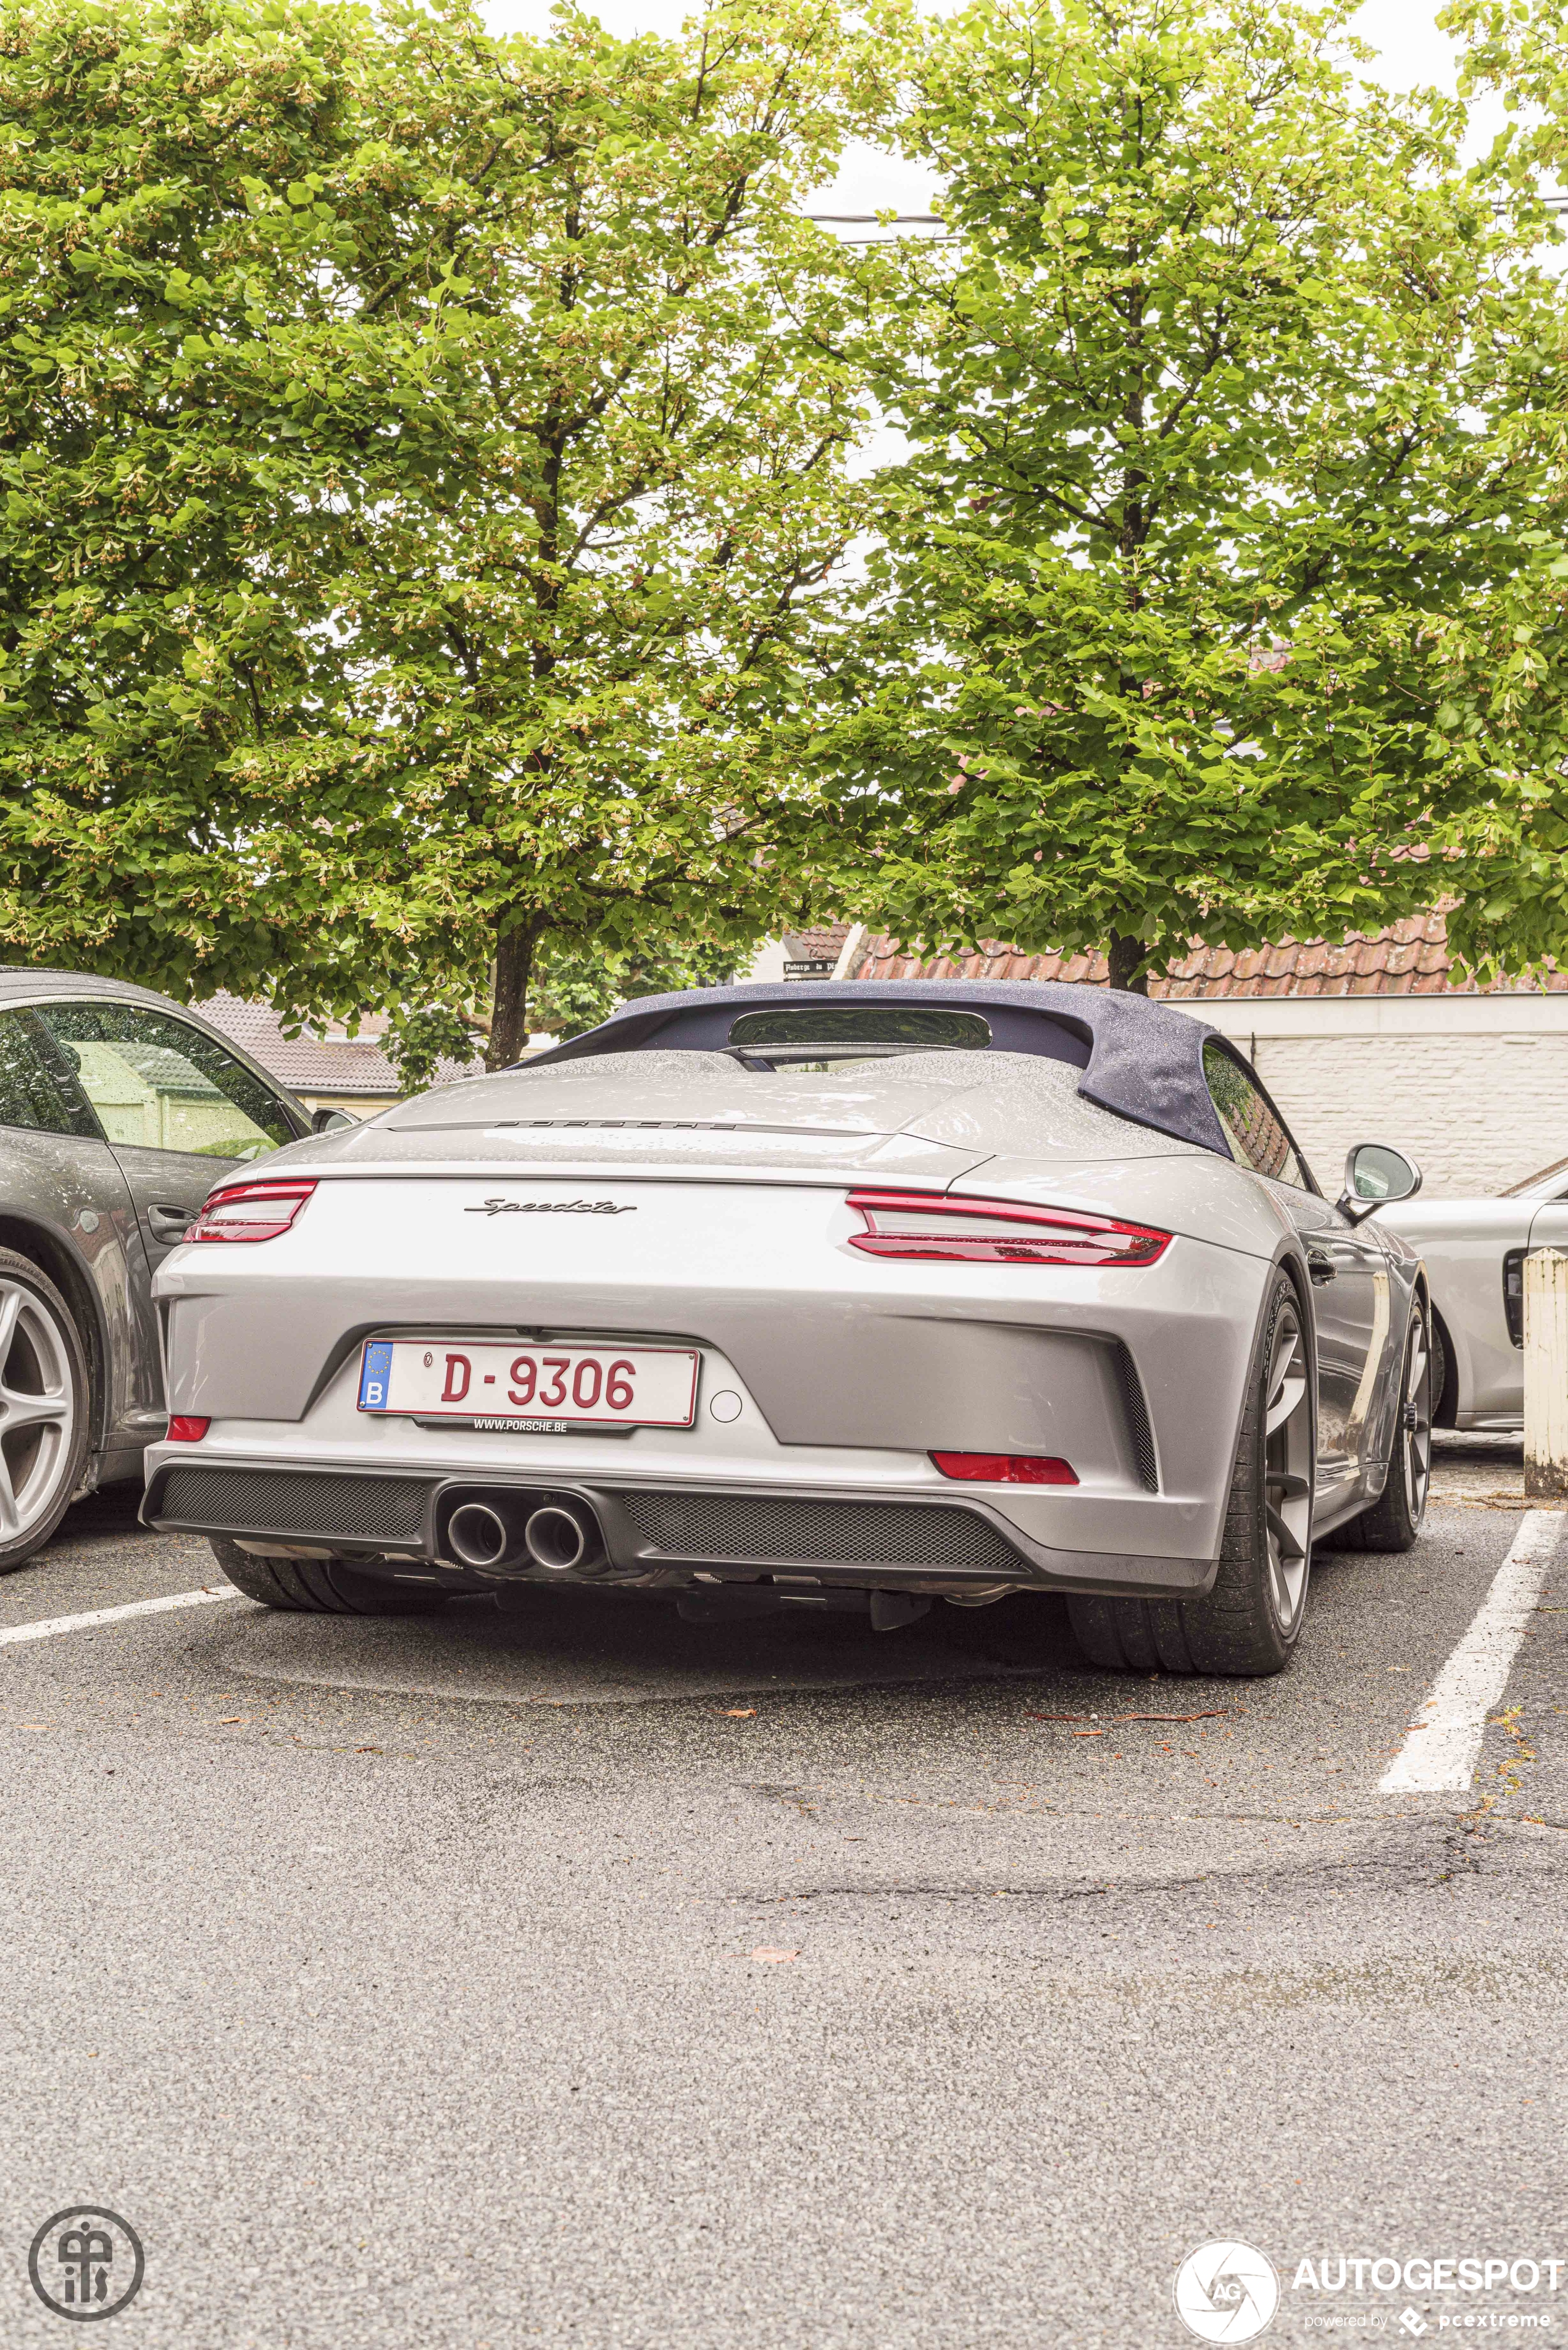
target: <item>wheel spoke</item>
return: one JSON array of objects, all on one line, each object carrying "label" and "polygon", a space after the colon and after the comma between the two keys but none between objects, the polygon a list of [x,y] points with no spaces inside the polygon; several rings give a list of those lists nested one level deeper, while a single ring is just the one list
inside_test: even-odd
[{"label": "wheel spoke", "polygon": [[1428,1357],[1425,1345],[1418,1336],[1414,1336],[1405,1389],[1406,1400],[1416,1400],[1427,1370]]},{"label": "wheel spoke", "polygon": [[0,1436],[41,1422],[61,1422],[69,1419],[72,1402],[67,1395],[56,1391],[36,1394],[14,1389],[0,1384]]},{"label": "wheel spoke", "polygon": [[0,1377],[4,1372],[16,1336],[17,1322],[25,1301],[23,1292],[16,1286],[5,1286],[0,1293]]},{"label": "wheel spoke", "polygon": [[1288,1628],[1292,1622],[1297,1603],[1292,1590],[1284,1563],[1274,1545],[1271,1543],[1269,1565],[1276,1615],[1282,1628]]},{"label": "wheel spoke", "polygon": [[1422,1428],[1407,1433],[1406,1447],[1407,1495],[1412,1519],[1418,1519],[1424,1507],[1429,1475],[1430,1455],[1430,1434],[1428,1430]]},{"label": "wheel spoke", "polygon": [[1266,1506],[1265,1515],[1271,1537],[1271,1554],[1277,1553],[1282,1565],[1286,1562],[1293,1564],[1305,1558],[1304,1546],[1278,1510]]},{"label": "wheel spoke", "polygon": [[1311,1483],[1308,1478],[1282,1468],[1265,1467],[1263,1482],[1269,1491],[1282,1495],[1287,1501],[1303,1498],[1311,1492]]},{"label": "wheel spoke", "polygon": [[10,1538],[20,1532],[20,1522],[9,1462],[0,1446],[0,1540]]},{"label": "wheel spoke", "polygon": [[1286,1345],[1281,1346],[1272,1367],[1269,1391],[1265,1412],[1265,1435],[1272,1436],[1290,1419],[1306,1395],[1306,1381],[1298,1338],[1293,1330]]}]

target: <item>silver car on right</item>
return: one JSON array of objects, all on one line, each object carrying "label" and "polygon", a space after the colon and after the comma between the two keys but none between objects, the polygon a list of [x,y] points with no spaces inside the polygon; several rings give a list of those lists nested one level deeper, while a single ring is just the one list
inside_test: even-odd
[{"label": "silver car on right", "polygon": [[1415,1247],[1427,1263],[1433,1312],[1435,1425],[1459,1430],[1512,1430],[1523,1426],[1523,1259],[1530,1251],[1550,1246],[1568,1250],[1568,1159],[1561,1159],[1497,1196],[1455,1200],[1410,1199],[1377,1211],[1377,1221]]}]

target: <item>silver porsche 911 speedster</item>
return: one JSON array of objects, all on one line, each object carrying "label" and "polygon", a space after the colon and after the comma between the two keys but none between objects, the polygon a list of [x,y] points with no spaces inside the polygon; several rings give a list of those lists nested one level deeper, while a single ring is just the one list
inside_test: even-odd
[{"label": "silver porsche 911 speedster", "polygon": [[461,1593],[584,1579],[667,1595],[695,1621],[802,1607],[858,1610],[886,1629],[946,1601],[975,1607],[1018,1591],[1066,1593],[1078,1640],[1099,1665],[1251,1674],[1279,1670],[1301,1631],[1314,1536],[1346,1546],[1407,1548],[1425,1511],[1431,1411],[1428,1294],[1417,1253],[1363,1211],[1419,1182],[1397,1151],[1361,1145],[1338,1205],[1324,1198],[1247,1062],[1200,1021],[1142,998],[1061,983],[825,983],[717,989],[635,1002],[598,1028],[510,1071],[432,1090],[357,1128],[296,1143],[251,1176],[224,1178],[158,1276],[173,1419],[148,1456],[148,1523],[206,1533],[234,1584],[275,1608],[406,1613]]}]

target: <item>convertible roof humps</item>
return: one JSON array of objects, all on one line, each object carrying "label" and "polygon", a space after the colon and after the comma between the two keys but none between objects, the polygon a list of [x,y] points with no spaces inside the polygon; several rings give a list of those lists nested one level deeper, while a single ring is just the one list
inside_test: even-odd
[{"label": "convertible roof humps", "polygon": [[[1204,1045],[1220,1033],[1191,1015],[1138,995],[1074,983],[911,980],[877,983],[763,983],[637,998],[601,1024],[522,1064],[531,1070],[556,1062],[641,1049],[716,1051],[743,1045],[748,1015],[771,1007],[788,1014],[803,1042],[847,1042],[854,1028],[869,1044],[880,1024],[893,1035],[903,1022],[878,1023],[874,1015],[959,1012],[983,1015],[992,1048],[1063,1060],[1079,1068],[1078,1094],[1147,1128],[1231,1158],[1202,1072]],[[825,1035],[809,1038],[805,1015],[821,1011]],[[904,1040],[913,1051],[938,1040],[911,1034]],[[907,1023],[911,1031],[929,1025],[919,1019]]]}]

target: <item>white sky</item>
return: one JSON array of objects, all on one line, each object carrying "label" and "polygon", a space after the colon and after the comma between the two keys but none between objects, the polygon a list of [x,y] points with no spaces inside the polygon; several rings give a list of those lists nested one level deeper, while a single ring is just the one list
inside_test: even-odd
[{"label": "white sky", "polygon": [[[1393,88],[1431,83],[1452,90],[1454,84],[1453,49],[1448,36],[1438,31],[1434,19],[1441,0],[1367,0],[1355,19],[1355,30],[1381,57],[1380,73]],[[849,212],[890,206],[911,212],[928,209],[932,185],[924,171],[865,147],[855,147],[846,156],[844,168],[831,192],[834,206]],[[689,11],[689,0],[597,0],[585,1],[610,32],[623,36],[644,31],[674,32]],[[482,0],[483,14],[495,31],[547,30],[550,0]],[[1484,146],[1505,118],[1500,104],[1489,99],[1476,109],[1476,146]]]}]

